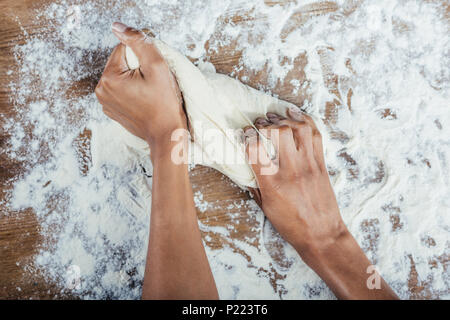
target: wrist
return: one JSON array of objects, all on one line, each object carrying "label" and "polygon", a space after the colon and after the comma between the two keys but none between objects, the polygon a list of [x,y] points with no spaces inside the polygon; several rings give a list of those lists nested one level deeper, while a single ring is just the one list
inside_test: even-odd
[{"label": "wrist", "polygon": [[188,148],[189,134],[186,129],[179,127],[161,134],[155,137],[155,136],[147,138],[146,140],[150,148],[151,159],[153,163],[157,162],[161,160],[166,161],[170,161],[177,165],[182,164],[188,164]]},{"label": "wrist", "polygon": [[323,280],[334,293],[338,299],[398,299],[395,294],[380,276],[380,287],[373,288],[369,286],[368,281],[371,274],[368,268],[372,265],[349,231],[345,231],[338,239],[326,246],[322,246],[309,251],[303,252],[302,258],[307,265]]},{"label": "wrist", "polygon": [[342,272],[347,269],[348,273],[353,273],[349,270],[357,269],[365,272],[370,263],[363,251],[349,231],[346,229],[336,238],[327,242],[309,247],[300,251],[296,250],[300,255],[305,263],[317,273],[321,278],[327,282],[337,280],[342,276]]},{"label": "wrist", "polygon": [[348,254],[349,252],[354,251],[355,247],[359,249],[359,247],[351,234],[342,222],[342,224],[334,234],[328,237],[323,238],[305,243],[300,243],[294,244],[294,247],[307,265],[322,265],[329,261],[329,257],[338,255],[343,256]]}]

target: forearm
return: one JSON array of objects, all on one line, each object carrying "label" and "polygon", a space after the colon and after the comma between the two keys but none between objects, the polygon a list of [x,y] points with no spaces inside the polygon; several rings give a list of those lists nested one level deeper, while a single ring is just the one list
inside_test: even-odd
[{"label": "forearm", "polygon": [[[367,269],[372,265],[351,234],[347,231],[331,245],[325,248],[312,248],[306,253],[302,251],[302,256],[307,264],[319,275],[335,294],[338,299],[399,299],[396,295],[379,274],[373,269]],[[371,278],[368,283],[369,276]]]},{"label": "forearm", "polygon": [[218,294],[202,242],[197,220],[192,191],[188,175],[187,164],[176,165],[171,161],[170,150],[161,152],[153,159],[154,163],[152,197],[152,208],[150,228],[150,235],[146,268],[143,289],[143,299],[218,299]]}]

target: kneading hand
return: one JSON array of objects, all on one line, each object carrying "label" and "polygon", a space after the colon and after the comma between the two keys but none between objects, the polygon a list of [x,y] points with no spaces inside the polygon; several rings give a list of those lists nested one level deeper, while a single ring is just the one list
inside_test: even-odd
[{"label": "kneading hand", "polygon": [[[265,214],[283,237],[287,241],[304,254],[321,246],[326,246],[333,242],[343,234],[346,229],[340,215],[336,199],[330,183],[324,159],[321,135],[311,118],[299,110],[288,109],[289,120],[274,113],[268,113],[266,118],[257,118],[254,125],[269,138],[278,150],[277,164],[278,170],[272,174],[262,174],[265,166],[270,159],[261,159],[265,154],[260,152],[264,147],[264,143],[253,128],[246,128],[245,132],[247,143],[247,153],[261,155],[252,166],[257,179],[259,189],[253,190],[256,200],[259,201]],[[275,129],[277,134],[272,134]]]},{"label": "kneading hand", "polygon": [[[259,188],[251,190],[266,215],[284,239],[294,247],[302,258],[327,284],[338,298],[355,299],[393,299],[398,298],[374,268],[346,227],[341,217],[335,195],[331,186],[325,163],[321,136],[316,126],[310,117],[294,108],[288,110],[289,120],[274,113],[268,113],[266,118],[259,118],[254,122],[257,129],[270,140],[277,150],[274,161],[268,156],[266,144],[253,128],[245,128],[247,154],[250,160],[257,160],[250,163],[255,174]],[[379,279],[376,286],[368,285],[369,276]]]},{"label": "kneading hand", "polygon": [[[173,131],[181,128],[186,129],[186,118],[182,106],[181,95],[175,79],[163,57],[158,50],[145,35],[144,33],[116,22],[113,26],[113,32],[122,43],[116,46],[107,63],[103,74],[96,88],[95,92],[101,104],[106,115],[118,122],[130,132],[148,142],[152,150],[162,144],[167,143]],[[129,70],[125,56],[125,46],[129,46],[136,54],[140,62],[140,68],[135,70]]]}]

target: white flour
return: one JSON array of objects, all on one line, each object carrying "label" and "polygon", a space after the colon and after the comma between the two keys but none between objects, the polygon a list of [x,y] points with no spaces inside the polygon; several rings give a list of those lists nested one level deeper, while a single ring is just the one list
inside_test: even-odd
[{"label": "white flour", "polygon": [[[33,263],[23,266],[28,273],[38,269],[68,292],[83,298],[139,298],[148,238],[150,195],[138,192],[144,184],[152,185],[141,169],[151,165],[147,158],[138,159],[115,140],[111,122],[104,116],[92,91],[71,93],[74,84],[100,74],[110,50],[118,42],[109,30],[112,21],[120,21],[136,27],[148,27],[163,40],[192,58],[204,60],[229,45],[243,57],[231,74],[247,83],[254,73],[268,71],[261,88],[276,93],[282,86],[291,85],[293,100],[301,93],[308,99],[295,100],[320,118],[333,114],[326,133],[328,165],[345,222],[387,281],[402,298],[450,298],[449,256],[450,208],[450,148],[449,83],[450,48],[448,39],[449,23],[440,1],[369,1],[358,6],[356,1],[338,1],[334,12],[304,20],[294,12],[311,1],[290,2],[283,6],[268,6],[262,1],[118,1],[113,5],[81,4],[54,4],[37,12],[37,18],[46,21],[43,35],[24,35],[25,44],[15,47],[17,65],[5,71],[8,76],[19,75],[10,85],[15,93],[11,100],[20,115],[4,127],[11,135],[7,152],[10,158],[25,163],[27,171],[12,181],[14,187],[7,199],[9,208],[18,216],[22,209],[31,207],[40,221],[42,235],[46,239]],[[291,248],[280,241],[269,224],[262,224],[263,216],[252,200],[241,203],[230,203],[229,214],[232,218],[237,207],[245,207],[258,223],[265,242],[257,248],[244,241],[233,241],[251,260],[225,246],[221,249],[206,248],[221,298],[333,298],[332,294],[314,273],[304,265]],[[290,75],[296,70],[295,58],[302,54],[307,56],[306,82]],[[284,253],[286,264],[274,263],[265,248],[272,244],[278,245]],[[78,137],[82,132],[91,138],[90,149],[104,148],[102,160],[92,165],[87,139]],[[229,237],[233,228],[211,227],[200,223],[201,230]],[[202,193],[195,193],[195,203],[202,213],[216,204],[204,202]],[[425,289],[412,293],[407,286],[414,282]],[[232,20],[238,14],[256,19]],[[273,284],[275,274],[282,275]]]}]

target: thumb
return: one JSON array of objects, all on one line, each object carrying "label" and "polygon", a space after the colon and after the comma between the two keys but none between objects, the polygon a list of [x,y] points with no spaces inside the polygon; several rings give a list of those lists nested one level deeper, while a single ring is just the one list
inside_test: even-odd
[{"label": "thumb", "polygon": [[156,46],[150,42],[147,36],[141,31],[128,26],[119,22],[114,22],[112,25],[112,30],[115,35],[122,43],[131,48],[137,57],[140,63],[141,67],[149,66],[152,64],[164,61],[164,60]]}]

